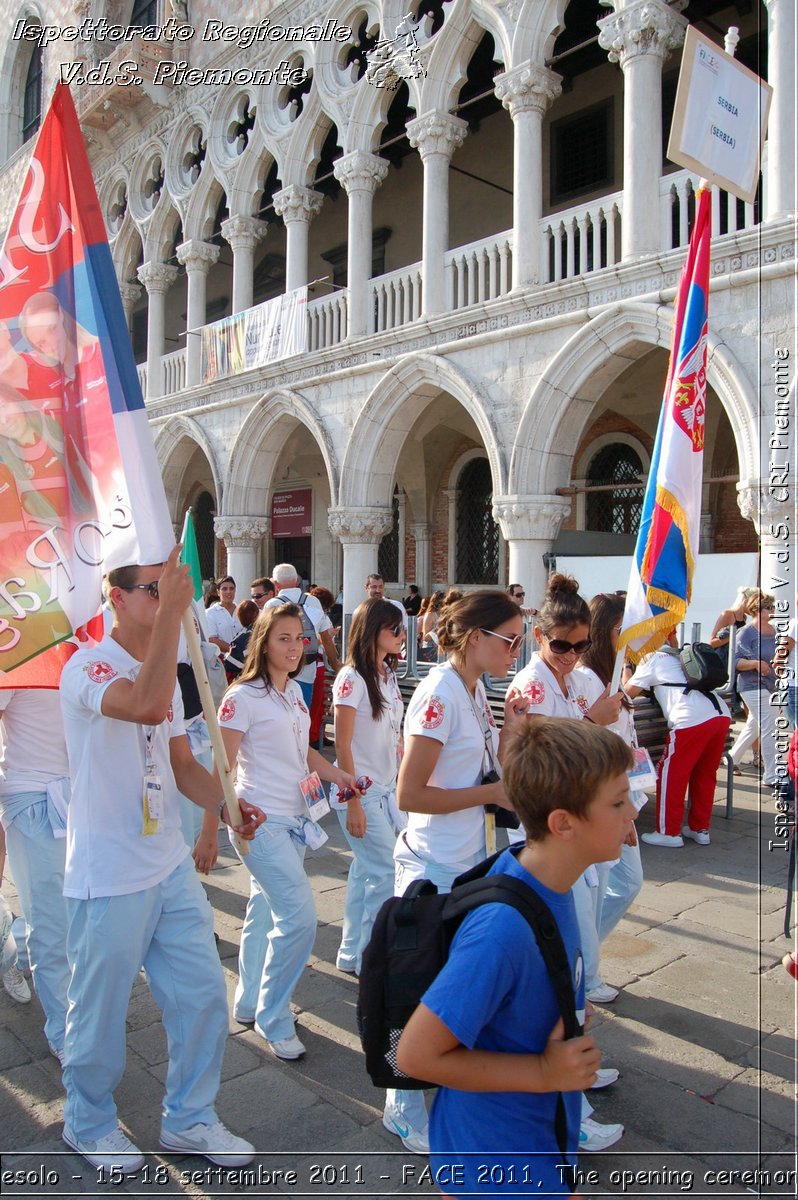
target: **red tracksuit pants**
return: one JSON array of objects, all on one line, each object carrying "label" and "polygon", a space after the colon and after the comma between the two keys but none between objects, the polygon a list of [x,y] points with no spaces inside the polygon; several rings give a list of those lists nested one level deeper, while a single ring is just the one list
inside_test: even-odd
[{"label": "red tracksuit pants", "polygon": [[690,807],[688,821],[689,827],[695,831],[707,830],[710,826],[717,772],[731,720],[727,716],[718,715],[698,725],[680,729],[671,729],[665,750],[658,766],[656,796],[656,831],[671,836],[681,835],[688,788]]}]

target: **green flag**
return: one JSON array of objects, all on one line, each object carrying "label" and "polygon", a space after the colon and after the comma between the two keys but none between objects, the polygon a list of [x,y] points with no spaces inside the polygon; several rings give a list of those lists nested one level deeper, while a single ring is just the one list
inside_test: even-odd
[{"label": "green flag", "polygon": [[202,602],[203,597],[202,576],[191,508],[189,508],[185,515],[181,539],[183,545],[182,558],[183,563],[189,565],[194,589],[194,600]]}]

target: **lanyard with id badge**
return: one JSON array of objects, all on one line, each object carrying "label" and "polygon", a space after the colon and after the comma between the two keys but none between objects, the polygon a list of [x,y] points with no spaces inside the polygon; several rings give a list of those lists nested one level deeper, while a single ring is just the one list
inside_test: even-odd
[{"label": "lanyard with id badge", "polygon": [[[307,821],[303,831],[303,840],[313,850],[328,840],[327,835],[316,823],[331,810],[325,794],[318,772],[309,772],[299,779],[299,789],[305,804]],[[280,701],[289,712],[295,743],[301,766],[307,771],[307,751],[296,714],[294,703],[282,693],[277,692]]]},{"label": "lanyard with id badge", "polygon": [[152,836],[160,833],[160,823],[164,816],[162,782],[157,772],[152,746],[155,733],[155,727],[145,727],[145,770],[143,784],[143,819],[142,832],[143,836]]}]

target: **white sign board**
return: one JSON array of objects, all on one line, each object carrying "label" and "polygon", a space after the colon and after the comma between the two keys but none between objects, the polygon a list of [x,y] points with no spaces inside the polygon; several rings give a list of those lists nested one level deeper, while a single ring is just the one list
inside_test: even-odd
[{"label": "white sign board", "polygon": [[708,180],[748,203],[753,203],[756,192],[772,90],[769,85],[690,25],[686,35],[667,155],[672,161],[698,172]]}]

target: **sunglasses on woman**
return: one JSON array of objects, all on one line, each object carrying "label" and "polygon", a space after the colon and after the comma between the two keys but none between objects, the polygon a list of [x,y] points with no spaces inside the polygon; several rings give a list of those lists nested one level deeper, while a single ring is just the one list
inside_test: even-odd
[{"label": "sunglasses on woman", "polygon": [[578,642],[572,643],[563,639],[550,639],[547,634],[543,634],[547,641],[551,650],[557,654],[564,655],[572,652],[578,656],[586,652],[592,646],[592,638],[587,638]]},{"label": "sunglasses on woman", "polygon": [[520,648],[524,640],[523,634],[512,637],[502,635],[497,632],[482,628],[479,631],[489,636],[495,637],[507,642],[511,653],[515,655]]}]

